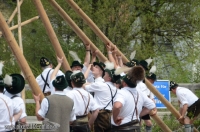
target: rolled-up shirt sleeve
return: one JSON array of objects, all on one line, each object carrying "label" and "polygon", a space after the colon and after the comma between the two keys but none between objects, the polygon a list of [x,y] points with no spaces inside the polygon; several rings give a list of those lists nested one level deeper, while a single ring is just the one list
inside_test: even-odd
[{"label": "rolled-up shirt sleeve", "polygon": [[47,114],[49,103],[47,99],[45,97],[42,101],[41,106],[38,112],[38,113],[41,117],[45,118],[46,113]]},{"label": "rolled-up shirt sleeve", "polygon": [[185,99],[186,95],[185,97],[184,93],[181,93],[177,95],[178,98],[181,103],[182,106],[186,104],[188,104],[188,102],[186,98]]},{"label": "rolled-up shirt sleeve", "polygon": [[117,93],[115,99],[114,97],[114,102],[120,102],[122,105],[123,107],[125,103],[125,101],[124,97],[122,93],[124,91],[120,91],[120,89]]},{"label": "rolled-up shirt sleeve", "polygon": [[156,107],[156,106],[152,99],[149,98],[145,95],[143,95],[144,102],[143,106],[150,110]]},{"label": "rolled-up shirt sleeve", "polygon": [[97,82],[93,82],[95,83],[92,83],[88,85],[85,86],[85,90],[89,92],[102,91],[101,87],[100,89],[101,84]]}]

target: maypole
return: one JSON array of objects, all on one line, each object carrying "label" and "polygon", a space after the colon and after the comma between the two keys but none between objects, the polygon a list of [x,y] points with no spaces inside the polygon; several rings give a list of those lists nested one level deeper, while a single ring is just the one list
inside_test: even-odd
[{"label": "maypole", "polygon": [[4,37],[8,43],[9,46],[12,52],[15,57],[18,64],[24,75],[26,80],[28,81],[29,85],[30,86],[32,90],[35,95],[41,94],[41,101],[44,97],[44,95],[43,95],[41,90],[37,83],[33,74],[23,54],[21,50],[18,45],[18,44],[9,28],[1,12],[0,13],[0,28],[3,33]]},{"label": "maypole", "polygon": [[[109,44],[114,48],[115,45],[109,40],[97,26],[82,10],[73,0],[66,0],[67,2],[74,10],[89,26],[95,33],[104,43],[105,45]],[[124,63],[129,62],[129,61],[124,55],[118,48],[116,48],[117,52],[116,53],[122,56],[122,59]]]},{"label": "maypole", "polygon": [[[69,25],[73,30],[79,37],[83,42],[85,44],[90,44],[92,51],[94,51],[98,50],[98,49],[85,34],[76,24],[68,15],[57,3],[55,0],[48,0],[49,2],[60,15]],[[107,61],[107,58],[101,53],[103,52],[99,52],[97,56],[98,56],[99,60],[103,62]]]},{"label": "maypole", "polygon": [[67,70],[71,70],[71,69],[68,62],[62,49],[59,42],[57,37],[53,29],[49,19],[40,0],[33,0],[34,3],[36,7],[40,17],[45,27],[47,33],[51,42],[52,46],[53,46],[57,56],[62,57],[63,57],[63,65],[62,65],[64,70],[67,71]]}]

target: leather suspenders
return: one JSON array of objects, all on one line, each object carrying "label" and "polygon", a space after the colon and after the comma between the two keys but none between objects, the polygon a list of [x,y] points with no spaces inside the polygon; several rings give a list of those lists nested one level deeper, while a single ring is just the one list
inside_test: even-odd
[{"label": "leather suspenders", "polygon": [[12,126],[12,116],[10,115],[10,111],[8,106],[6,102],[3,98],[0,97],[0,99],[2,99],[6,106],[8,110],[9,115],[11,124]]},{"label": "leather suspenders", "polygon": [[77,90],[80,94],[82,98],[85,105],[85,110],[84,115],[88,114],[87,113],[87,111],[89,104],[90,100],[90,96],[88,92],[88,99],[89,97],[88,102],[87,106],[86,106],[83,96],[79,90]]},{"label": "leather suspenders", "polygon": [[113,104],[113,100],[116,95],[117,91],[117,88],[115,93],[113,97],[112,91],[109,85],[107,84],[110,90],[111,96],[111,101],[106,105],[107,106],[103,108],[106,109],[106,108],[110,103],[112,100],[112,106]]},{"label": "leather suspenders", "polygon": [[131,91],[127,90],[132,94],[135,104],[135,108],[132,115],[131,122],[132,120],[135,112],[136,110],[136,116],[138,119],[138,115],[137,106],[139,95],[137,91],[137,101]]},{"label": "leather suspenders", "polygon": [[50,89],[50,87],[48,83],[47,84],[49,74],[52,69],[50,69],[47,74],[46,79],[44,79],[44,78],[41,73],[41,77],[45,84],[44,83],[43,90],[43,94],[45,91],[47,85]]}]

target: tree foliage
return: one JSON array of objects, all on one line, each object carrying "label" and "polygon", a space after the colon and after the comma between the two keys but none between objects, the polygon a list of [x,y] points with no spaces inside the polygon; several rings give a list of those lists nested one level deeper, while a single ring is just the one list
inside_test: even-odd
[{"label": "tree foliage", "polygon": [[[198,0],[173,0],[169,1],[159,0],[124,0],[111,0],[107,1],[99,0],[74,0],[81,8],[94,22],[109,39],[129,58],[130,53],[134,50],[138,51],[135,58],[139,60],[146,59],[150,57],[154,58],[153,64],[157,66],[157,74],[159,79],[167,79],[174,80],[177,82],[197,82],[200,80],[198,67],[199,51],[199,16],[200,8],[198,4]],[[39,66],[39,59],[41,56],[45,56],[51,59],[56,65],[55,53],[47,35],[43,24],[41,20],[38,20],[22,27],[23,44],[24,50],[24,55],[33,71],[34,75],[38,75],[40,73]],[[82,42],[75,33],[50,5],[47,0],[43,0],[42,2],[56,34],[69,62],[71,63],[72,59],[68,54],[69,50],[77,51],[82,60],[84,57],[85,51]],[[106,52],[103,42],[94,33],[89,27],[74,11],[67,3],[66,0],[56,0],[59,4],[66,12],[85,33],[98,48],[104,53]],[[6,61],[5,65],[10,67],[4,71],[7,72],[11,72],[11,69],[16,69],[13,71],[17,72],[20,68],[15,68],[17,64],[13,65],[12,64],[13,57],[3,37],[0,38],[1,50],[4,51],[0,58]],[[38,15],[37,11],[32,1],[25,0],[21,7],[22,22]],[[0,5],[4,4],[5,6],[0,8],[1,12],[8,18],[16,6],[16,1],[12,0],[0,0]],[[17,24],[17,17],[15,17],[12,23],[13,25]],[[13,33],[17,40],[17,29]],[[5,10],[6,5],[9,7],[9,11]],[[5,11],[10,13],[5,15]]]}]

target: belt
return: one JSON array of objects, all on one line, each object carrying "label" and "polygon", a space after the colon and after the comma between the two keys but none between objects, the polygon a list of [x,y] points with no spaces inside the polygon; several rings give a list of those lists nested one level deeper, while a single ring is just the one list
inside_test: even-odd
[{"label": "belt", "polygon": [[139,120],[135,119],[137,120],[132,120],[132,121],[119,126],[112,125],[112,127],[111,125],[112,129],[121,130],[126,130],[139,129],[140,128],[139,121]]},{"label": "belt", "polygon": [[43,94],[45,95],[43,96],[47,96],[51,95],[51,92],[48,92]]},{"label": "belt", "polygon": [[84,115],[80,116],[76,116],[76,119],[79,119],[87,117],[87,115]]},{"label": "belt", "polygon": [[106,112],[111,113],[113,111],[111,110],[106,109],[102,109],[98,111],[102,112]]}]

